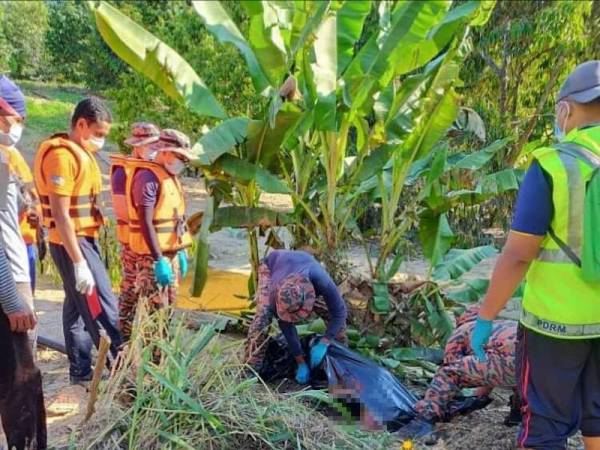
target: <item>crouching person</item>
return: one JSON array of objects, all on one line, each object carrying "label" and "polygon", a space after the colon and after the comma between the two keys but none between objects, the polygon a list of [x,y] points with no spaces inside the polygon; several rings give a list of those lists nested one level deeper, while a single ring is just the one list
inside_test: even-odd
[{"label": "crouching person", "polygon": [[[137,160],[129,165],[126,185],[127,207],[129,214],[129,247],[135,256],[135,263],[133,267],[125,267],[124,270],[133,270],[137,272],[134,292],[126,297],[137,301],[123,301],[120,305],[120,326],[126,342],[130,339],[131,328],[140,300],[144,300],[150,314],[174,303],[177,292],[177,275],[185,276],[187,272],[187,257],[185,249],[191,246],[193,240],[186,227],[184,194],[178,177],[192,157],[189,151],[189,139],[181,132],[169,128],[161,131],[159,140],[153,146],[156,152],[154,161]],[[160,358],[160,352],[155,350],[154,359],[156,363]]]},{"label": "crouching person", "polygon": [[[397,436],[402,439],[421,439],[427,443],[435,442],[434,424],[448,417],[451,402],[461,395],[461,390],[465,388],[475,388],[477,397],[487,397],[495,387],[516,387],[515,371],[517,328],[517,322],[508,320],[495,321],[490,341],[481,354],[475,354],[471,348],[470,343],[480,305],[473,305],[457,320],[457,327],[446,344],[443,363],[436,373],[422,399],[415,406],[417,417],[397,432]],[[513,409],[511,416],[518,415],[518,401],[512,401]],[[506,423],[520,420],[507,418]]]},{"label": "crouching person", "polygon": [[315,368],[321,363],[325,356],[329,342],[334,339],[345,344],[347,340],[346,333],[346,324],[347,312],[345,303],[332,279],[314,257],[305,252],[297,251],[275,250],[266,257],[259,267],[256,312],[248,333],[245,350],[245,361],[256,370],[260,371],[266,351],[265,343],[268,337],[271,321],[276,317],[290,350],[298,365],[296,379],[299,384],[307,384],[310,380],[310,369],[300,343],[295,324],[308,318],[313,311],[327,323],[326,335],[310,350],[310,367]]},{"label": "crouching person", "polygon": [[10,270],[4,248],[0,248],[0,415],[4,432],[7,438],[8,448],[20,450],[46,449],[46,424],[41,374],[34,361],[27,331],[36,328],[36,318],[30,307],[20,297]]}]

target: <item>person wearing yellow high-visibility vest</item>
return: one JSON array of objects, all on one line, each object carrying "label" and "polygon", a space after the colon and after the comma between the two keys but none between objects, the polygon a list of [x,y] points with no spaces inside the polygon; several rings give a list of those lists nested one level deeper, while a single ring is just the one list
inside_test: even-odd
[{"label": "person wearing yellow high-visibility vest", "polygon": [[[192,245],[191,235],[187,230],[185,218],[185,203],[182,186],[177,178],[192,157],[189,151],[189,138],[184,134],[174,129],[163,129],[157,142],[150,147],[156,152],[153,161],[135,160],[131,159],[126,167],[127,171],[126,195],[129,218],[128,227],[128,242],[130,250],[135,256],[133,263],[123,267],[123,272],[135,272],[136,280],[131,293],[122,298],[119,306],[120,326],[125,343],[129,340],[132,325],[140,300],[144,300],[149,312],[153,313],[173,303],[176,296],[178,272],[183,278],[187,271],[187,256],[185,250]],[[155,352],[155,360],[160,356],[159,352]]]},{"label": "person wearing yellow high-visibility vest", "polygon": [[98,244],[99,231],[104,222],[100,209],[100,197],[102,189],[102,175],[94,154],[102,148],[111,126],[112,118],[107,105],[99,98],[91,97],[80,101],[73,112],[70,131],[66,134],[57,134],[42,142],[36,154],[34,164],[34,177],[42,208],[43,224],[48,230],[51,256],[61,276],[65,293],[65,300],[63,304],[63,328],[67,353],[69,360],[70,383],[85,385],[92,377],[91,365],[92,361],[91,348],[93,343],[99,347],[101,326],[111,339],[111,354],[116,358],[121,341],[118,325],[118,305],[105,267],[100,255]]},{"label": "person wearing yellow high-visibility vest", "polygon": [[[586,275],[586,255],[597,246],[600,230],[588,227],[600,205],[600,196],[591,193],[593,185],[597,187],[596,168],[600,163],[600,61],[589,61],[580,65],[568,76],[558,93],[556,107],[556,132],[559,143],[533,151],[533,162],[520,189],[515,215],[507,242],[493,272],[489,289],[482,304],[471,342],[474,352],[485,365],[485,348],[490,336],[492,322],[526,276],[526,283],[517,346],[517,380],[522,398],[523,421],[518,436],[518,447],[549,450],[567,448],[567,438],[581,430],[586,450],[600,450],[600,283]],[[592,199],[598,204],[589,205]]]}]

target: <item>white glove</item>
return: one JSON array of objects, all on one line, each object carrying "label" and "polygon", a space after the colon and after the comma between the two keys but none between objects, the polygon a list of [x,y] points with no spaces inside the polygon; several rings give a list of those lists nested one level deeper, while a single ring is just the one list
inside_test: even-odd
[{"label": "white glove", "polygon": [[76,284],[76,288],[79,293],[86,295],[90,295],[93,291],[95,284],[94,278],[86,261],[87,260],[83,260],[78,263],[74,263],[74,269]]}]

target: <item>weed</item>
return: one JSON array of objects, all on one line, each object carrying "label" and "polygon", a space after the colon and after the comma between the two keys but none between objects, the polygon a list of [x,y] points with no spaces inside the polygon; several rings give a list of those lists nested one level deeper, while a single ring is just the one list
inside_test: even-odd
[{"label": "weed", "polygon": [[[168,312],[164,311],[151,319],[136,320],[133,339],[122,366],[106,385],[95,415],[77,435],[78,449],[140,448],[147,449],[319,449],[375,449],[392,448],[392,438],[388,433],[370,434],[354,429],[345,429],[316,410],[314,399],[326,400],[328,396],[318,391],[304,391],[292,394],[278,394],[271,391],[261,380],[249,373],[239,359],[239,342],[224,338],[215,338],[216,332],[213,326],[206,324],[194,333],[184,327],[185,317],[166,325]],[[162,361],[158,366],[152,362],[152,350],[155,346],[161,349]],[[156,338],[163,334],[158,330],[167,325],[170,333],[168,338]],[[139,336],[154,336],[144,344],[144,338]]]}]

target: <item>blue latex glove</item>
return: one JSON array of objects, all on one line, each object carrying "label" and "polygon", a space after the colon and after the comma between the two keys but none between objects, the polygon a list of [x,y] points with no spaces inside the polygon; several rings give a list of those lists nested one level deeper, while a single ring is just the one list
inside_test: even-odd
[{"label": "blue latex glove", "polygon": [[181,279],[185,278],[187,274],[188,270],[188,265],[187,254],[185,250],[180,250],[177,255],[179,264]]},{"label": "blue latex glove", "polygon": [[298,366],[295,379],[298,384],[304,385],[308,384],[310,376],[310,372],[309,368],[307,364],[303,362],[304,363],[299,363]]},{"label": "blue latex glove", "polygon": [[483,319],[478,317],[472,334],[471,341],[471,346],[476,357],[478,358],[480,362],[486,362],[487,359],[484,347],[488,342],[492,333],[492,321]]},{"label": "blue latex glove", "polygon": [[173,284],[174,278],[172,269],[171,265],[166,257],[162,257],[154,263],[154,270],[155,278],[158,284],[163,287]]},{"label": "blue latex glove", "polygon": [[320,365],[326,355],[329,343],[321,339],[318,344],[313,346],[310,351],[310,367],[314,369],[315,368]]}]

